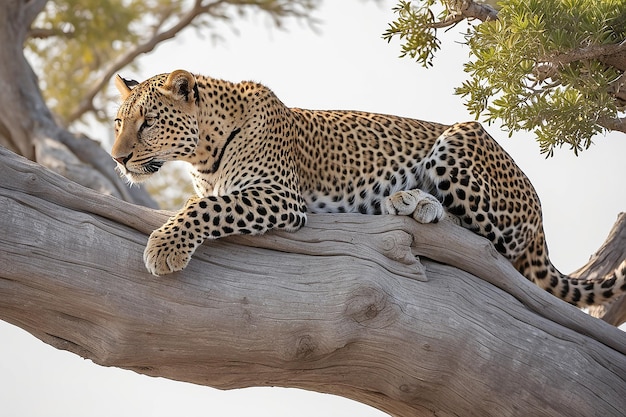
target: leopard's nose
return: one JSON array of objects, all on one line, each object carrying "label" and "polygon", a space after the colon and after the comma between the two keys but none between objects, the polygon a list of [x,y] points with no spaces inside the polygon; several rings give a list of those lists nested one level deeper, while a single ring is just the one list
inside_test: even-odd
[{"label": "leopard's nose", "polygon": [[130,154],[118,156],[112,155],[112,158],[120,164],[120,165],[125,166],[128,161],[132,158],[133,153],[131,152]]}]

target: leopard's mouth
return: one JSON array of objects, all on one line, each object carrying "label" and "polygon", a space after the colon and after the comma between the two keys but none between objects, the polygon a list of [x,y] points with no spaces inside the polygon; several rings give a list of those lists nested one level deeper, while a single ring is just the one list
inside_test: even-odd
[{"label": "leopard's mouth", "polygon": [[153,158],[154,159],[152,159],[141,166],[141,170],[143,170],[143,173],[148,174],[153,174],[157,172],[163,165],[165,161],[160,161]]},{"label": "leopard's mouth", "polygon": [[136,166],[131,166],[118,164],[118,169],[120,173],[124,176],[132,183],[139,183],[145,181],[149,177],[159,171],[165,162],[166,161],[158,160],[153,158],[148,161],[140,165]]}]

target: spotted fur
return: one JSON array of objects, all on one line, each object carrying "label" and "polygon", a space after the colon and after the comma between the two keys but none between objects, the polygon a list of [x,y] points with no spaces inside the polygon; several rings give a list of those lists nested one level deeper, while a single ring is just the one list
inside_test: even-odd
[{"label": "spotted fur", "polygon": [[446,125],[392,116],[352,111],[314,111],[287,107],[265,86],[251,82],[231,83],[179,70],[172,73],[157,75],[137,85],[118,77],[116,84],[124,99],[115,121],[116,139],[111,153],[120,170],[131,182],[142,182],[170,159],[190,162],[196,196],[150,236],[144,255],[147,268],[156,276],[182,270],[188,263],[195,249],[205,240],[237,234],[260,234],[272,229],[296,231],[306,223],[306,212],[385,214],[412,215],[416,220],[426,223],[438,221],[447,212],[457,217],[463,226],[486,238],[530,280],[566,301],[579,306],[602,303],[625,291],[626,260],[614,273],[600,280],[573,279],[560,273],[550,262],[544,236],[539,198],[530,182],[513,160],[477,122]]}]

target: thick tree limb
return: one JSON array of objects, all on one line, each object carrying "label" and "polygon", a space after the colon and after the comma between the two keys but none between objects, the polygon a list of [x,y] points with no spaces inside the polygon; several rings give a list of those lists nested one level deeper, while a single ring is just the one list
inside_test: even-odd
[{"label": "thick tree limb", "polygon": [[[556,65],[563,65],[582,60],[597,59],[601,60],[605,57],[614,56],[626,52],[626,40],[618,44],[592,45],[585,47],[571,50],[567,52],[552,56],[545,59],[546,62],[550,62]],[[618,68],[622,70],[626,70],[626,68]]]},{"label": "thick tree limb", "polygon": [[[311,216],[309,226],[296,233],[271,233],[263,237],[228,239],[202,245],[186,271],[156,280],[145,271],[141,257],[147,233],[161,223],[167,214],[136,206],[87,190],[6,151],[0,151],[3,173],[0,180],[0,318],[20,326],[51,345],[76,353],[97,363],[225,389],[252,386],[290,386],[347,396],[398,416],[463,415],[467,416],[514,415],[620,416],[626,407],[626,335],[558,300],[518,276],[485,240],[449,223],[422,226],[405,217],[346,215]],[[516,298],[465,272],[430,261],[417,262],[415,254],[459,265],[511,291]],[[552,316],[570,328],[544,318]]]},{"label": "thick tree limb", "polygon": [[[605,242],[597,252],[593,254],[588,263],[569,275],[576,278],[581,277],[600,278],[613,271],[609,267],[619,262],[623,259],[624,254],[613,249],[618,248],[626,248],[626,213],[621,213],[618,217]],[[590,308],[590,314],[595,317],[600,317],[605,321],[613,325],[618,326],[626,321],[626,296],[623,296],[607,306],[598,306]]]}]

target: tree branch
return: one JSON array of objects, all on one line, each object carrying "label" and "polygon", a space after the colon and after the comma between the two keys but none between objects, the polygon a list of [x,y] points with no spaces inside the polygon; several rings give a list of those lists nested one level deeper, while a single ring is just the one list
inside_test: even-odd
[{"label": "tree branch", "polygon": [[[606,240],[597,252],[593,254],[588,263],[569,275],[575,278],[585,277],[594,279],[605,276],[613,271],[610,267],[618,263],[624,258],[624,254],[614,248],[626,248],[626,213],[620,213]],[[601,318],[605,321],[613,325],[618,326],[626,321],[626,297],[622,297],[607,306],[596,306],[589,309],[592,316]]]},{"label": "tree branch", "polygon": [[[296,233],[279,233],[214,241],[200,247],[185,272],[157,279],[146,273],[141,256],[148,232],[162,223],[168,214],[141,208],[85,189],[4,150],[0,150],[3,174],[0,178],[0,264],[0,317],[19,326],[57,348],[68,350],[101,364],[225,389],[252,386],[288,386],[339,394],[371,405],[396,416],[464,415],[469,416],[532,415],[541,416],[620,416],[626,407],[626,361],[626,335],[545,293],[518,275],[487,241],[446,221],[437,225],[420,225],[402,216],[312,215],[308,226]],[[515,298],[480,279],[447,266],[413,257],[415,253],[460,265],[512,291]],[[554,316],[568,327],[544,319]]]},{"label": "tree branch", "polygon": [[[157,32],[151,38],[144,42],[129,50],[111,63],[108,67],[103,70],[102,74],[99,78],[86,93],[76,109],[68,116],[66,123],[71,123],[79,118],[88,111],[93,108],[93,101],[97,95],[118,71],[131,63],[139,56],[153,50],[158,44],[175,36],[189,25],[201,14],[207,12],[212,8],[220,5],[225,2],[221,0],[202,6],[202,0],[195,0],[193,5],[170,29],[158,32],[159,25],[157,25]],[[166,20],[169,15],[165,15]]]},{"label": "tree branch", "polygon": [[32,28],[32,27],[28,30],[27,37],[30,38],[44,39],[47,38],[61,36],[65,38],[70,38],[74,36],[74,32],[66,32],[61,29],[57,28]]},{"label": "tree branch", "polygon": [[598,120],[598,124],[603,127],[609,130],[613,130],[622,132],[626,134],[626,118],[622,118],[616,117],[618,118],[610,118],[612,119],[605,118]]},{"label": "tree branch", "polygon": [[[613,66],[622,71],[626,71],[626,40],[616,44],[590,45],[590,46],[573,50],[565,53],[547,57],[539,62],[562,65],[582,60],[591,59],[597,59],[608,64]],[[435,24],[431,27],[438,28],[445,27],[455,24],[464,19],[478,19],[484,22],[498,19],[498,11],[488,4],[482,3],[478,3],[472,0],[447,0],[445,2],[450,13],[449,18]]]},{"label": "tree branch", "polygon": [[496,20],[498,12],[490,5],[482,3],[477,3],[471,0],[446,0],[445,3],[449,14],[445,19],[428,25],[430,28],[439,29],[455,25],[463,20],[468,19],[468,20],[475,19],[486,21]]},{"label": "tree branch", "polygon": [[[27,30],[31,25],[37,16],[45,6],[48,0],[31,0],[24,2],[21,0],[17,0],[25,5],[21,9],[23,13],[22,15],[22,19],[16,19],[15,22],[20,22],[20,30]],[[6,10],[17,10],[13,5],[6,7],[5,11]],[[14,3],[16,0],[4,0]]]},{"label": "tree branch", "polygon": [[487,21],[497,20],[498,11],[490,5],[485,3],[478,3],[472,0],[447,0],[446,3],[448,7],[454,14],[462,16],[467,19],[477,19],[484,22]]},{"label": "tree branch", "polygon": [[[606,57],[614,56],[626,52],[626,41],[622,41],[621,43],[615,44],[593,45],[586,47],[572,50],[567,52],[552,56],[549,56],[540,61],[545,62],[549,62],[558,65],[563,65],[582,60],[597,59],[601,60],[606,59]],[[625,72],[626,68],[617,68]]]}]

